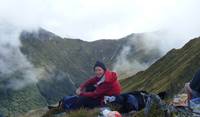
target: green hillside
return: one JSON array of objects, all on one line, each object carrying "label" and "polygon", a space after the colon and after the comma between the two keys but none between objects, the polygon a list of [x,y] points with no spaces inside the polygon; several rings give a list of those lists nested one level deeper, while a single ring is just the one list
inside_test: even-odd
[{"label": "green hillside", "polygon": [[180,49],[173,49],[167,53],[167,54],[157,61],[145,71],[142,71],[133,76],[121,81],[121,82],[123,86],[123,90],[124,92],[128,91],[139,90],[144,90],[152,92],[158,92],[167,90],[172,95],[182,90],[184,83],[185,83],[192,79],[192,78],[195,73],[200,67],[200,38],[195,38],[187,43],[185,46]]}]

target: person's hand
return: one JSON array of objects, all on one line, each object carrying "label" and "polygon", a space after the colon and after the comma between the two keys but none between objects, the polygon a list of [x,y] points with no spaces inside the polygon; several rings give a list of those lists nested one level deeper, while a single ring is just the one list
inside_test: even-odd
[{"label": "person's hand", "polygon": [[81,91],[81,90],[80,86],[76,91],[76,94],[79,95],[80,95]]},{"label": "person's hand", "polygon": [[105,104],[109,102],[112,102],[116,100],[116,97],[114,96],[104,96],[104,102]]}]

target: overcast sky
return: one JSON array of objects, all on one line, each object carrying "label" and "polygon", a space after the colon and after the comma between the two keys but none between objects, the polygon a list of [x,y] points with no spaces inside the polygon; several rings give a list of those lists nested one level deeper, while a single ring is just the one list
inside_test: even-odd
[{"label": "overcast sky", "polygon": [[113,39],[120,38],[129,34],[134,33],[149,32],[161,30],[166,30],[178,35],[183,39],[192,38],[200,35],[200,0],[0,0],[0,21],[12,23],[19,26],[28,28],[37,27],[42,27],[62,37],[67,37],[78,38],[89,41],[100,39]]},{"label": "overcast sky", "polygon": [[[169,50],[173,48],[178,48],[184,45],[186,42],[195,37],[200,36],[200,0],[0,0],[0,57],[1,55],[0,64],[0,72],[4,74],[12,74],[19,70],[23,72],[24,79],[11,80],[7,87],[17,89],[21,88],[32,82],[37,82],[43,72],[35,68],[26,58],[20,50],[20,44],[19,35],[22,29],[36,29],[41,27],[54,33],[62,37],[77,38],[88,41],[93,41],[99,39],[119,39],[132,33],[155,32],[153,33],[145,33],[144,43],[145,47],[138,45],[140,47],[149,49],[156,47],[160,48],[164,55]],[[119,57],[119,68],[124,68],[136,70],[134,73],[149,67],[137,61],[130,63],[126,58],[126,54],[123,54],[123,51],[130,52],[126,46]]]}]

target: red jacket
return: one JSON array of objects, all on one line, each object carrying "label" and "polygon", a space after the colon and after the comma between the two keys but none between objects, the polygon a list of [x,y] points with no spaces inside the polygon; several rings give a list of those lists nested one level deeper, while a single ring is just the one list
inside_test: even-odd
[{"label": "red jacket", "polygon": [[[93,98],[97,98],[102,100],[104,97],[105,96],[120,95],[121,90],[121,86],[118,80],[117,79],[117,74],[114,72],[112,72],[108,70],[107,69],[104,75],[105,79],[101,84],[97,85],[96,90],[92,92],[83,92],[79,95],[82,96],[84,96]],[[95,77],[92,78],[88,80],[84,83],[80,85],[80,88],[83,89],[87,86],[89,85],[93,85],[94,83],[94,85],[98,83],[98,80],[99,82],[101,78]]]}]

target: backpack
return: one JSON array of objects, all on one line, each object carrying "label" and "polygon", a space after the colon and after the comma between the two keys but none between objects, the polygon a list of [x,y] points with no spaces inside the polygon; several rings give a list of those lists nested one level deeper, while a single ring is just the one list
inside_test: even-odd
[{"label": "backpack", "polygon": [[[138,111],[144,108],[146,104],[146,101],[148,97],[146,96],[148,93],[144,91],[132,91],[134,92],[125,93],[118,96],[113,96],[116,98],[114,98],[115,100],[109,102],[112,104],[118,106],[119,104],[119,109],[118,111],[122,113],[127,113],[134,110],[134,111]],[[137,104],[137,108],[136,106]]]},{"label": "backpack", "polygon": [[[120,108],[117,110],[121,113],[127,113],[133,111],[138,111],[143,109],[146,108],[147,104],[148,101],[150,97],[148,92],[144,91],[131,91],[133,92],[124,93],[118,96],[110,96],[110,100],[108,101],[112,106],[112,104],[118,106],[118,104]],[[166,97],[167,93],[165,92],[161,92],[156,95],[158,95],[160,99],[164,99]],[[134,106],[138,105],[137,106],[137,107]],[[105,100],[105,97],[104,98]]]},{"label": "backpack", "polygon": [[137,98],[138,102],[138,110],[140,110],[144,108],[146,104],[146,101],[148,97],[147,98],[148,93],[145,91],[134,91],[129,93],[129,94],[133,95]]}]

